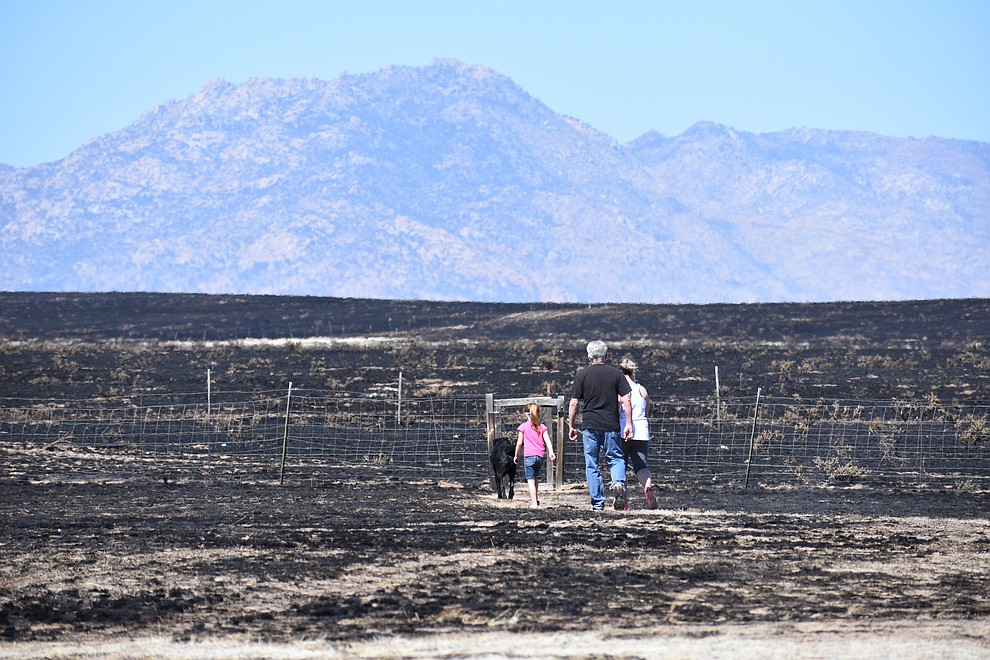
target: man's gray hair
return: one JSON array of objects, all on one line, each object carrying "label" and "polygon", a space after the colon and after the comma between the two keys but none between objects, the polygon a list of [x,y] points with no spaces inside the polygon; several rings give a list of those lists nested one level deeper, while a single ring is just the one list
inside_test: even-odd
[{"label": "man's gray hair", "polygon": [[608,352],[608,348],[604,341],[596,340],[588,343],[587,348],[587,352],[588,358],[595,362],[604,361]]}]

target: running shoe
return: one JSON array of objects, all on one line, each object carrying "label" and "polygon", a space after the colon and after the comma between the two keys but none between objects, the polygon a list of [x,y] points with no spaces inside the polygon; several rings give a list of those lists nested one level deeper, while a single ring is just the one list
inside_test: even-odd
[{"label": "running shoe", "polygon": [[616,483],[612,485],[611,490],[613,497],[613,510],[622,511],[628,510],[629,507],[624,484],[620,483]]},{"label": "running shoe", "polygon": [[656,495],[653,489],[649,487],[644,486],[644,494],[648,504],[648,509],[654,509],[658,508],[658,500]]}]

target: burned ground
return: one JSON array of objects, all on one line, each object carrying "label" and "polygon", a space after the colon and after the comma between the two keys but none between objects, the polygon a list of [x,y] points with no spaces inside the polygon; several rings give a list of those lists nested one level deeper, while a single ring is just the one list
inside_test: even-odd
[{"label": "burned ground", "polygon": [[[223,460],[67,445],[31,446],[6,437],[0,446],[0,655],[53,654],[51,644],[102,644],[120,638],[162,638],[180,644],[212,639],[289,645],[317,641],[324,652],[413,656],[413,640],[398,650],[382,650],[385,640],[470,635],[486,641],[473,654],[530,657],[566,654],[536,645],[540,634],[579,637],[591,630],[615,640],[608,656],[654,656],[672,636],[723,637],[758,630],[767,639],[813,643],[827,627],[842,641],[856,635],[905,636],[945,657],[975,655],[989,650],[990,494],[977,488],[783,486],[693,483],[660,484],[660,509],[650,510],[635,496],[631,512],[591,512],[581,484],[544,495],[545,508],[531,512],[524,497],[498,503],[483,474],[457,482],[390,471],[387,466],[305,463],[281,486],[274,465],[232,457]],[[719,364],[724,387],[733,392],[761,388],[786,397],[988,399],[988,301],[786,306],[503,306],[190,296],[0,294],[4,310],[0,323],[1,397],[45,401],[202,390],[202,370],[211,367],[224,387],[244,391],[281,388],[290,379],[317,388],[370,391],[401,370],[420,394],[564,393],[588,339],[601,336],[640,360],[649,389],[664,398],[708,395],[711,369]],[[382,335],[390,341],[310,349],[294,344],[258,346],[241,341],[262,333],[305,339],[304,324],[326,335],[331,325],[341,325],[340,336]]]},{"label": "burned ground", "polygon": [[180,642],[213,638],[281,643],[318,639],[332,647],[391,636],[501,631],[508,634],[608,630],[611,635],[648,635],[654,627],[817,622],[841,622],[865,631],[880,623],[913,621],[916,633],[931,621],[950,621],[986,644],[979,627],[990,615],[986,578],[990,565],[990,497],[986,492],[884,491],[862,488],[723,488],[712,485],[661,489],[659,510],[648,510],[637,499],[631,512],[590,512],[582,487],[544,494],[544,509],[529,511],[524,498],[499,503],[486,488],[426,479],[406,479],[374,470],[313,465],[308,476],[279,487],[268,468],[235,461],[205,473],[201,463],[176,459],[167,482],[131,464],[146,458],[99,451],[4,448],[0,493],[4,563],[0,573],[0,635],[12,642],[100,641],[125,636],[163,636]]},{"label": "burned ground", "polygon": [[[203,391],[208,368],[219,391],[280,391],[291,381],[298,388],[365,393],[396,382],[400,371],[412,395],[567,395],[574,372],[584,364],[584,345],[598,337],[612,344],[614,357],[632,355],[641,365],[640,377],[654,399],[679,400],[713,395],[715,366],[719,368],[722,396],[752,396],[760,387],[764,395],[805,400],[830,399],[892,400],[934,398],[947,403],[990,399],[990,300],[758,305],[540,305],[147,294],[50,294],[0,293],[0,398],[57,399],[163,393],[170,395]],[[324,337],[321,347],[309,348],[306,338]]]}]

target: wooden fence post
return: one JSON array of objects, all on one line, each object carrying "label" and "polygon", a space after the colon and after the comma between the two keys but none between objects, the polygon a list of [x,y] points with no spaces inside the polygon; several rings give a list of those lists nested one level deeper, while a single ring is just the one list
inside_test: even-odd
[{"label": "wooden fence post", "polygon": [[554,484],[554,489],[557,493],[561,490],[563,483],[564,469],[566,452],[565,445],[565,438],[566,434],[565,429],[567,421],[567,413],[564,409],[564,397],[560,395],[557,399],[557,428],[556,449],[557,459],[555,467]]},{"label": "wooden fence post", "polygon": [[487,445],[486,462],[493,490],[497,490],[497,484],[495,484],[495,477],[490,458],[492,451],[495,438],[495,428],[496,420],[494,398],[494,394],[490,393],[486,395],[486,429]]}]

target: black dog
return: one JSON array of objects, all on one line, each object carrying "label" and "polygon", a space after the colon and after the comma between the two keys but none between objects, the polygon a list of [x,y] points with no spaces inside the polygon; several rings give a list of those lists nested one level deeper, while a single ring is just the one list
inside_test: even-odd
[{"label": "black dog", "polygon": [[[492,486],[497,491],[499,499],[512,499],[514,495],[514,483],[516,471],[516,465],[514,461],[515,445],[505,438],[499,438],[494,441],[490,458],[494,476]],[[504,481],[508,477],[508,485],[507,494]]]}]

